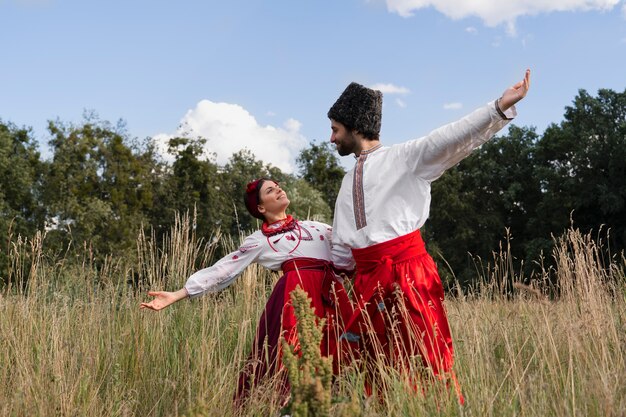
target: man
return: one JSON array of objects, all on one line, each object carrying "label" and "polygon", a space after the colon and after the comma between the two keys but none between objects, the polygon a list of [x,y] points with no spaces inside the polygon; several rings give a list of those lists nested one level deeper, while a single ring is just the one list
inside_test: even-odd
[{"label": "man", "polygon": [[375,357],[381,354],[401,370],[413,369],[412,357],[420,356],[424,366],[433,375],[452,378],[453,352],[452,340],[443,300],[443,287],[433,260],[426,252],[419,230],[428,218],[430,202],[430,184],[505,126],[517,114],[513,105],[527,95],[531,72],[527,69],[523,80],[507,89],[500,98],[473,112],[460,120],[444,126],[421,138],[389,147],[382,146],[379,136],[382,112],[382,93],[354,83],[349,85],[328,112],[332,132],[330,140],[342,156],[353,154],[357,157],[356,166],[345,175],[336,203],[333,230],[333,262],[337,268],[356,269],[354,284],[355,313],[348,322],[342,340],[359,343],[364,355]]}]

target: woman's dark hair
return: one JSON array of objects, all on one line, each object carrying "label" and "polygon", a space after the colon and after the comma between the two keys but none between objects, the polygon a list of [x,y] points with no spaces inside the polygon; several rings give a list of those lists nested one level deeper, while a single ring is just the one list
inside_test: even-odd
[{"label": "woman's dark hair", "polygon": [[264,182],[269,181],[274,181],[268,178],[263,177],[248,183],[246,189],[244,196],[244,202],[249,213],[254,217],[265,221],[265,218],[263,214],[259,212],[258,207],[261,201],[260,191]]}]

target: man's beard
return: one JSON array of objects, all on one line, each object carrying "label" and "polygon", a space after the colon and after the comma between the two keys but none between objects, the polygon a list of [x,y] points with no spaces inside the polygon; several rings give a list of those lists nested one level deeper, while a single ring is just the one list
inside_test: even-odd
[{"label": "man's beard", "polygon": [[348,149],[345,147],[338,145],[336,148],[337,151],[340,156],[346,156],[351,154],[352,153],[353,153],[352,149]]},{"label": "man's beard", "polygon": [[353,136],[346,136],[343,141],[336,143],[336,149],[340,156],[346,156],[354,153],[356,145],[356,138]]}]

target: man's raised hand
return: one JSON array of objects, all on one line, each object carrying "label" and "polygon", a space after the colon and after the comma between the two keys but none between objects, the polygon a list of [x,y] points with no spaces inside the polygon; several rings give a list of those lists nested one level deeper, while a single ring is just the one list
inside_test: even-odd
[{"label": "man's raised hand", "polygon": [[529,89],[530,85],[530,69],[527,69],[523,80],[510,87],[505,90],[500,99],[499,103],[499,108],[503,111],[505,111],[525,97]]}]

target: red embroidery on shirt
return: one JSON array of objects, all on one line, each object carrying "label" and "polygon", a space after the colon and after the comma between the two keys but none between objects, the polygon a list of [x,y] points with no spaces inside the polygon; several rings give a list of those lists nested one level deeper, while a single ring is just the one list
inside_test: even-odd
[{"label": "red embroidery on shirt", "polygon": [[235,254],[232,258],[233,260],[237,260],[239,257],[236,255]]},{"label": "red embroidery on shirt", "polygon": [[378,145],[370,149],[362,151],[358,157],[354,172],[353,181],[353,207],[356,225],[356,229],[359,230],[366,226],[367,222],[365,210],[364,185],[363,179],[364,173],[364,165],[368,155],[381,148],[382,144],[378,144]]},{"label": "red embroidery on shirt", "polygon": [[367,225],[364,202],[363,179],[363,167],[368,154],[362,153],[358,158],[353,177],[353,207],[356,226],[356,230],[360,230]]},{"label": "red embroidery on shirt", "polygon": [[320,240],[324,241],[323,240],[325,239],[323,235],[320,235]]}]

